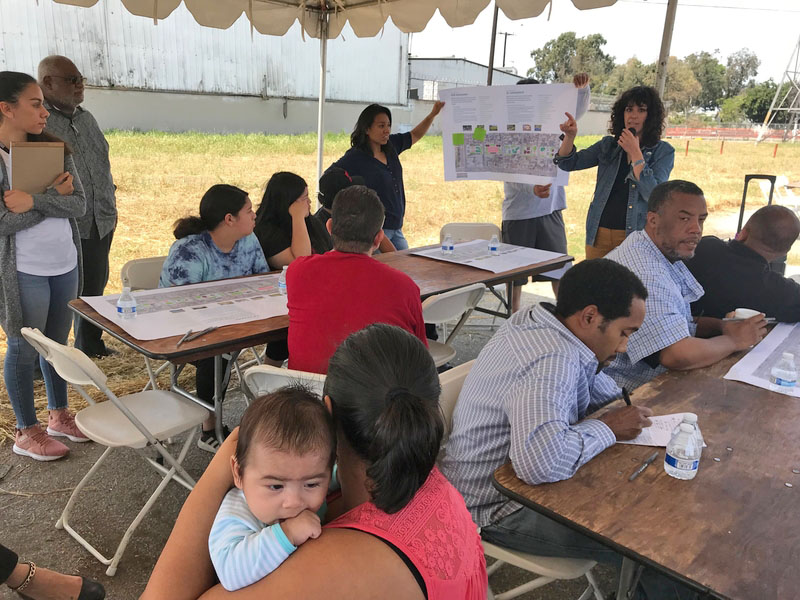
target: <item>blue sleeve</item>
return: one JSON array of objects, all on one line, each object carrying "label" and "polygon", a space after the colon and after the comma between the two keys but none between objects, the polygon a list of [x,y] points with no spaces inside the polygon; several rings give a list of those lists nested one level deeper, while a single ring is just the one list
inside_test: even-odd
[{"label": "blue sleeve", "polygon": [[198,251],[199,247],[186,238],[175,241],[170,249],[168,256],[164,263],[159,281],[159,287],[163,288],[196,283],[205,282],[206,265],[205,256]]},{"label": "blue sleeve", "polygon": [[572,425],[571,420],[572,408],[575,404],[577,389],[576,383],[581,376],[578,367],[567,357],[555,354],[548,354],[536,360],[525,377],[520,379],[507,399],[505,408],[511,428],[509,457],[517,474],[522,480],[531,485],[568,479],[584,464],[616,442],[616,437],[606,424],[598,420],[586,419]]},{"label": "blue sleeve", "polygon": [[410,132],[403,133],[391,134],[389,138],[389,143],[393,146],[395,150],[398,155],[404,151],[410,148],[412,144],[412,137]]},{"label": "blue sleeve", "polygon": [[276,569],[296,548],[288,539],[278,523],[263,528],[249,511],[242,497],[235,494],[239,490],[232,490],[223,502],[213,524],[209,537],[209,550],[211,559],[220,582],[227,591],[234,591],[255,583]]},{"label": "blue sleeve", "polygon": [[572,171],[581,170],[597,166],[599,163],[599,157],[604,151],[604,142],[606,138],[605,137],[584,150],[576,151],[574,145],[570,154],[562,157],[557,154],[554,156],[553,161],[559,168],[565,171]]},{"label": "blue sleeve", "polygon": [[662,140],[658,144],[653,152],[654,156],[651,162],[646,162],[639,179],[639,194],[646,202],[655,186],[668,180],[674,165],[674,159],[675,151],[671,144]]},{"label": "blue sleeve", "polygon": [[269,268],[260,242],[253,232],[246,238],[248,252],[251,256],[251,267],[250,274],[258,274],[268,272]]}]

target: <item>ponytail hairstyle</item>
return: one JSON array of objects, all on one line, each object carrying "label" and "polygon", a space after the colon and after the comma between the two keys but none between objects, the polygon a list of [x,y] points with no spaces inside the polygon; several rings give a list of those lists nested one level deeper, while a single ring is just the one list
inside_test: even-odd
[{"label": "ponytail hairstyle", "polygon": [[224,184],[217,184],[209,188],[200,201],[199,216],[191,216],[177,220],[173,225],[175,238],[179,239],[206,231],[212,231],[222,222],[228,214],[236,216],[245,205],[248,197],[247,192],[235,186]]},{"label": "ponytail hairstyle", "polygon": [[421,341],[403,329],[383,324],[375,324],[350,335],[339,347],[330,360],[323,394],[330,397],[333,417],[340,441],[345,439],[356,455],[365,462],[371,500],[378,508],[389,514],[395,513],[406,506],[426,480],[434,466],[444,431],[443,417],[439,407],[440,386],[437,371],[432,357]]},{"label": "ponytail hairstyle", "polygon": [[[377,115],[384,114],[388,117],[390,126],[392,123],[392,117],[391,112],[387,107],[377,104],[371,104],[360,113],[351,136],[351,147],[359,149],[367,153],[372,157],[372,150],[370,146],[367,131],[373,124]],[[381,148],[385,154],[395,154],[394,147],[390,144],[385,144]]]},{"label": "ponytail hairstyle", "polygon": [[[0,71],[0,102],[4,102],[10,104],[17,104],[20,96],[24,89],[32,84],[39,87],[37,80],[31,76],[25,73],[12,71]],[[64,143],[65,156],[71,154],[71,149],[68,144],[56,136],[44,131],[39,134],[27,134],[27,140],[31,142],[59,142]],[[4,118],[0,112],[0,123]]]}]

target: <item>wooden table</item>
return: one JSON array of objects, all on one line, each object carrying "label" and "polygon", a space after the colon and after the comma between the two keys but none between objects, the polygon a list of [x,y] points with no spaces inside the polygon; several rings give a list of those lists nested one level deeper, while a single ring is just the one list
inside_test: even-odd
[{"label": "wooden table", "polygon": [[654,448],[619,444],[603,452],[584,466],[570,480],[531,487],[517,478],[510,463],[495,471],[495,486],[500,492],[529,507],[615,549],[624,556],[660,570],[700,591],[724,598],[775,599],[800,597],[800,475],[793,472],[800,469],[800,400],[721,378],[741,355],[735,355],[709,368],[687,372],[670,372],[635,390],[632,402],[652,408],[656,414],[694,411],[708,447],[703,450],[697,477],[689,482],[668,477],[663,468],[664,449],[660,449],[659,459],[631,483],[628,477]]},{"label": "wooden table", "polygon": [[[215,398],[221,398],[228,381],[232,364],[242,349],[286,338],[288,327],[288,315],[224,326],[198,339],[176,346],[182,335],[150,340],[139,340],[126,333],[118,324],[107,319],[98,313],[82,299],[76,299],[69,303],[70,308],[80,316],[149,359],[165,360],[171,363],[171,389],[215,412],[217,416],[218,438],[222,439],[221,402],[215,401],[213,406],[208,405],[178,385],[178,376],[182,368],[189,362],[215,356]],[[408,274],[419,285],[422,298],[475,283],[481,282],[490,286],[500,283],[510,284],[514,279],[556,269],[571,261],[572,257],[566,256],[497,274],[488,271],[411,254],[407,251],[376,255],[376,259]],[[221,355],[228,352],[234,357],[224,370]]]}]

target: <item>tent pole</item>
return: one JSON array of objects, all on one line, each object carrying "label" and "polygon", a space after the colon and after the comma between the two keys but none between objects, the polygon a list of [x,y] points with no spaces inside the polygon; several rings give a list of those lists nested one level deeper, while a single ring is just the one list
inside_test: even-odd
[{"label": "tent pole", "polygon": [[663,102],[669,56],[678,0],[668,0],[668,4],[666,13],[660,53],[657,69],[656,80],[656,88]]},{"label": "tent pole", "polygon": [[[329,18],[328,13],[324,11],[320,13],[320,77],[318,107],[318,141],[317,164],[317,182],[322,175],[323,167],[324,135],[324,112],[326,85],[327,49]],[[315,194],[313,204],[316,211],[317,205],[316,194]]]},{"label": "tent pole", "polygon": [[493,66],[494,62],[495,46],[497,34],[498,7],[495,1],[493,17],[493,21],[491,39],[489,59],[487,82],[487,86],[491,86],[493,78]]}]

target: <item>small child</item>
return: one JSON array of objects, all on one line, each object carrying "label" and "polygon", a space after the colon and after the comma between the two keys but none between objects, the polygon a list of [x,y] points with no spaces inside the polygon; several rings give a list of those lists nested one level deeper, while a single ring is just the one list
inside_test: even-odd
[{"label": "small child", "polygon": [[321,534],[321,522],[317,512],[324,506],[335,458],[335,434],[332,419],[323,403],[307,389],[299,386],[289,386],[257,399],[246,410],[241,422],[236,450],[231,460],[235,488],[228,492],[218,511],[209,536],[209,548],[212,561],[221,583],[226,590],[233,591],[247,586],[263,578],[279,566],[299,545]]}]

